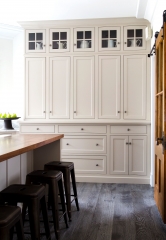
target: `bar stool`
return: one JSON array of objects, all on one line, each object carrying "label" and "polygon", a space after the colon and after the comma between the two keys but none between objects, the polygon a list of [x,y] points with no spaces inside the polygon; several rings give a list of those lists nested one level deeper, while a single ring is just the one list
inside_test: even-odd
[{"label": "bar stool", "polygon": [[21,211],[20,207],[14,206],[7,206],[1,205],[0,208],[0,239],[5,240],[10,240],[12,237],[13,229],[15,225],[16,229],[18,240],[24,240],[23,226],[22,221]]},{"label": "bar stool", "polygon": [[[75,200],[76,206],[78,211],[79,211],[79,207],[78,200],[76,184],[75,178],[74,163],[72,162],[62,162],[52,161],[54,162],[50,162],[44,165],[44,169],[47,171],[48,170],[57,170],[62,172],[63,173],[64,183],[66,199],[67,209],[68,213],[69,221],[71,221],[71,203],[74,199]],[[74,195],[71,195],[70,182],[70,175],[72,181],[73,191]],[[71,202],[71,196],[74,196],[74,198]]]},{"label": "bar stool", "polygon": [[68,229],[67,216],[66,212],[67,214],[65,203],[64,191],[63,187],[62,176],[62,172],[58,171],[49,171],[37,170],[30,173],[26,176],[26,184],[38,184],[36,183],[48,184],[49,188],[49,192],[50,196],[49,200],[52,207],[52,212],[54,227],[56,238],[59,239],[59,222],[58,195],[58,190],[59,190],[62,208],[64,219],[66,226]]},{"label": "bar stool", "polygon": [[[13,184],[6,188],[2,191],[0,193],[0,202],[4,204],[4,202],[6,203],[7,201],[8,205],[14,205],[16,206],[18,202],[21,203],[25,203],[28,207],[29,218],[31,235],[32,240],[39,240],[40,238],[40,222],[39,218],[40,212],[40,206],[41,204],[41,209],[42,211],[45,229],[47,239],[51,239],[49,226],[48,219],[48,218],[45,195],[45,187],[42,185],[31,185],[17,184]],[[24,215],[23,217],[23,222],[24,220]]]}]

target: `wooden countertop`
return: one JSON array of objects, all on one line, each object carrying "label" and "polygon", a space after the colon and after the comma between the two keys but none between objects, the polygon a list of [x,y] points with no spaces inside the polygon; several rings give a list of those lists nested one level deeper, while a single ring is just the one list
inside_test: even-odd
[{"label": "wooden countertop", "polygon": [[64,135],[62,134],[18,134],[14,135],[1,137],[0,135],[0,162],[4,161],[11,158],[21,154],[32,150],[40,147],[58,140],[64,137]]}]

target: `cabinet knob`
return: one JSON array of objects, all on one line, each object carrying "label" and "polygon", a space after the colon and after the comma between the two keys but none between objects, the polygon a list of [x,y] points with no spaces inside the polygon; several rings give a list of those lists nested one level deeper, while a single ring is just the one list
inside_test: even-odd
[{"label": "cabinet knob", "polygon": [[123,42],[126,44],[127,44],[127,42]]},{"label": "cabinet knob", "polygon": [[99,166],[97,163],[96,166]]},{"label": "cabinet knob", "polygon": [[76,113],[76,111],[73,112]]},{"label": "cabinet knob", "polygon": [[66,145],[69,145],[69,143],[66,143]]},{"label": "cabinet knob", "polygon": [[44,114],[46,111],[43,111]]},{"label": "cabinet knob", "polygon": [[130,131],[129,127],[127,130],[128,131]]},{"label": "cabinet knob", "polygon": [[39,130],[39,128],[35,129],[38,130]]},{"label": "cabinet knob", "polygon": [[129,142],[129,145],[131,145],[131,142]]},{"label": "cabinet knob", "polygon": [[50,113],[52,112],[51,110]]},{"label": "cabinet knob", "polygon": [[81,130],[84,130],[82,127]]},{"label": "cabinet knob", "polygon": [[45,45],[44,43],[43,47],[47,46]]},{"label": "cabinet knob", "polygon": [[74,44],[75,47],[77,44]]},{"label": "cabinet knob", "polygon": [[52,44],[49,44],[49,46],[52,46]]},{"label": "cabinet knob", "polygon": [[100,145],[98,144],[97,142],[96,146]]},{"label": "cabinet knob", "polygon": [[127,111],[124,111],[124,113],[127,113]]},{"label": "cabinet knob", "polygon": [[117,112],[120,113],[120,111]]},{"label": "cabinet knob", "polygon": [[117,43],[120,44],[120,42]]},{"label": "cabinet knob", "polygon": [[126,142],[126,146],[127,145],[130,143]]}]

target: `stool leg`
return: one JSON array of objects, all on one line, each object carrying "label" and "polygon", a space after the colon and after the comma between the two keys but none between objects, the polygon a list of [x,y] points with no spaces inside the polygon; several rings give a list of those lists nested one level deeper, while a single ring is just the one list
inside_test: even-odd
[{"label": "stool leg", "polygon": [[71,221],[71,197],[70,182],[70,174],[68,169],[67,171],[66,169],[65,174],[63,174],[64,180],[64,184],[66,197],[66,201],[67,209],[68,213],[69,221]]},{"label": "stool leg", "polygon": [[10,240],[10,233],[9,229],[5,228],[0,228],[0,239],[6,240]]},{"label": "stool leg", "polygon": [[71,171],[71,176],[73,189],[75,201],[78,212],[79,210],[79,206],[77,193],[76,182],[75,178],[75,174],[74,167]]},{"label": "stool leg", "polygon": [[16,224],[16,229],[18,240],[24,240],[23,226],[22,220],[21,216],[20,219]]},{"label": "stool leg", "polygon": [[44,195],[41,200],[41,205],[43,218],[45,229],[46,234],[47,238],[47,239],[51,239],[50,232],[49,224],[48,217],[47,208],[46,203],[46,199]]},{"label": "stool leg", "polygon": [[65,225],[66,223],[66,228],[68,228],[68,225],[66,213],[67,213],[65,203],[64,192],[62,179],[61,178],[58,182],[59,190],[61,201],[62,209],[64,217]]},{"label": "stool leg", "polygon": [[31,198],[30,203],[29,205],[28,203],[28,208],[29,218],[30,228],[32,240],[39,240],[40,238],[40,224],[39,217],[40,213],[39,208],[39,201],[38,199],[34,199],[32,200]]},{"label": "stool leg", "polygon": [[59,239],[59,216],[58,201],[58,188],[57,181],[55,184],[55,181],[51,181],[49,185],[50,187],[50,201],[52,208],[52,214],[54,223],[54,227],[56,238]]}]

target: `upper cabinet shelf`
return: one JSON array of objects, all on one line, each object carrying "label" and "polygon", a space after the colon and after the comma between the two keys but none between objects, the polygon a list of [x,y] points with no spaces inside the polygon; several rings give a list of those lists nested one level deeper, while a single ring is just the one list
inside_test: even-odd
[{"label": "upper cabinet shelf", "polygon": [[69,29],[50,29],[50,42],[49,47],[50,47],[49,51],[52,52],[65,52],[69,51]]},{"label": "upper cabinet shelf", "polygon": [[41,52],[45,52],[46,51],[45,48],[45,30],[26,30],[26,53],[32,53],[37,52],[37,53]]},{"label": "upper cabinet shelf", "polygon": [[112,50],[110,51],[120,50],[120,27],[101,27],[103,28],[99,28],[99,51],[105,51]]},{"label": "upper cabinet shelf", "polygon": [[75,28],[74,31],[74,51],[79,52],[85,52],[94,51],[94,28]]}]

